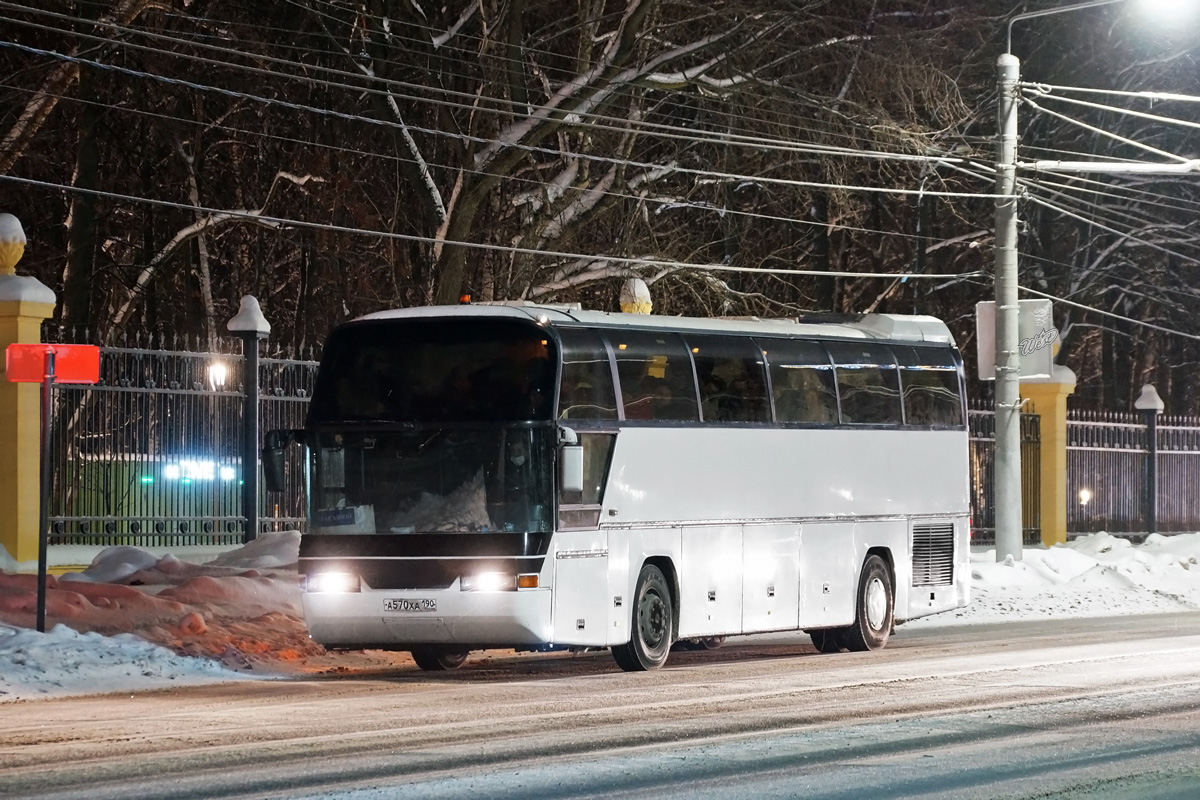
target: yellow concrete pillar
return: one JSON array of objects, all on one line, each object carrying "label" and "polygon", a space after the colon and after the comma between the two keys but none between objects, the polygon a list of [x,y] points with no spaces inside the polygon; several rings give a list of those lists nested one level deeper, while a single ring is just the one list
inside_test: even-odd
[{"label": "yellow concrete pillar", "polygon": [[1074,391],[1076,384],[1075,376],[1071,369],[1055,364],[1051,377],[1043,379],[1022,379],[1020,386],[1021,396],[1028,401],[1025,410],[1040,416],[1040,517],[1042,542],[1046,547],[1066,543],[1067,477],[1067,437],[1066,398]]},{"label": "yellow concrete pillar", "polygon": [[[35,383],[12,383],[7,380],[3,355],[10,343],[41,343],[41,323],[53,313],[56,300],[54,293],[35,278],[15,275],[15,265],[24,250],[25,237],[16,218],[9,214],[0,214],[0,544],[10,559],[35,571],[38,557],[40,502],[40,385]],[[0,552],[0,564],[4,561],[4,554]]]}]

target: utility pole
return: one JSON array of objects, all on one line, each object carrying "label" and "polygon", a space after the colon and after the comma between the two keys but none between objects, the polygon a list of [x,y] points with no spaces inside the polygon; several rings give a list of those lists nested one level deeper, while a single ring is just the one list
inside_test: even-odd
[{"label": "utility pole", "polygon": [[1010,557],[1021,560],[1023,540],[1021,480],[1018,310],[1017,206],[1016,183],[1018,127],[1017,115],[1020,63],[1017,57],[1007,53],[998,58],[998,84],[999,98],[995,226],[995,462],[994,485],[996,557],[999,562]]},{"label": "utility pole", "polygon": [[1096,161],[1086,162],[1047,161],[1018,164],[1017,155],[1020,60],[1012,54],[1012,29],[1016,22],[1097,7],[1125,3],[1129,0],[1086,0],[1082,2],[1014,15],[1008,22],[1005,53],[998,58],[998,84],[999,96],[995,228],[995,461],[994,483],[996,557],[999,562],[1011,557],[1018,561],[1022,556],[1023,534],[1021,480],[1019,316],[1017,238],[1016,177],[1017,169],[1080,172],[1171,174],[1200,172],[1200,160],[1174,156],[1175,163],[1146,164]]}]

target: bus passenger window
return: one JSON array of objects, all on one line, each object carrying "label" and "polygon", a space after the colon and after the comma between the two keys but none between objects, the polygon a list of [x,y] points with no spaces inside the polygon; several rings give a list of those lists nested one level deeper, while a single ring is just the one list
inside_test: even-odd
[{"label": "bus passenger window", "polygon": [[558,332],[560,336],[563,360],[559,396],[558,419],[617,419],[617,410],[610,363],[606,348],[598,333],[585,329],[559,328]]},{"label": "bus passenger window", "polygon": [[916,426],[947,427],[961,427],[963,423],[961,391],[958,370],[951,351],[947,348],[895,346],[894,350],[901,369],[900,378],[902,386],[906,424]]},{"label": "bus passenger window", "polygon": [[619,380],[626,419],[633,420],[677,421],[698,421],[699,417],[696,389],[691,360],[682,340],[678,334],[637,331],[621,331],[608,333],[616,359]]},{"label": "bus passenger window", "polygon": [[828,355],[822,346],[814,342],[785,340],[759,339],[758,343],[766,353],[766,358],[769,365],[776,418],[778,422],[818,424],[836,424],[839,420],[833,368]]},{"label": "bus passenger window", "polygon": [[836,374],[843,422],[858,424],[901,424],[902,416],[896,363],[890,349],[883,345],[866,342],[860,343],[831,343],[829,349],[836,365]]},{"label": "bus passenger window", "polygon": [[762,352],[752,340],[743,338],[686,334],[685,338],[695,365],[700,388],[700,399],[704,422],[768,422],[770,417]]}]

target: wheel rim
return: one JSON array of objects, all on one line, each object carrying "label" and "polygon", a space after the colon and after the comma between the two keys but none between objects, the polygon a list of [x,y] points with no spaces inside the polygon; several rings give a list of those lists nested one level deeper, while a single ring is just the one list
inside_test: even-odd
[{"label": "wheel rim", "polygon": [[888,602],[886,588],[882,580],[876,577],[871,579],[866,588],[866,599],[865,606],[867,621],[872,630],[881,630],[886,622]]},{"label": "wheel rim", "polygon": [[642,640],[648,649],[655,650],[662,646],[666,638],[666,607],[661,597],[655,592],[648,592],[644,597],[639,608],[639,629]]}]

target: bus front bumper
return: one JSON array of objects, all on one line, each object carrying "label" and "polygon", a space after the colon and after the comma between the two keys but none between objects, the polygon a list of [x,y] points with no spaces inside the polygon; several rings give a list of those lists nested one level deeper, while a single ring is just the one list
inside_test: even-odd
[{"label": "bus front bumper", "polygon": [[472,647],[518,647],[550,644],[552,628],[552,594],[549,589],[485,592],[463,592],[456,587],[448,590],[420,591],[304,592],[302,598],[305,619],[312,639],[332,649],[407,649],[413,645],[454,644]]}]

